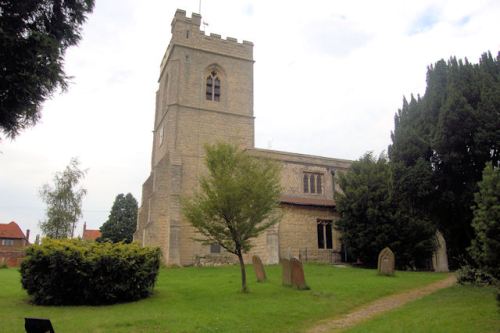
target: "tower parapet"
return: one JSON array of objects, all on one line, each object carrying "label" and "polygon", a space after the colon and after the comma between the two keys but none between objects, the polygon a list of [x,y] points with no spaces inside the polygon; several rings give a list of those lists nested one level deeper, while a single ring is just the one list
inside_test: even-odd
[{"label": "tower parapet", "polygon": [[191,17],[186,17],[186,10],[177,9],[171,24],[171,28],[172,38],[163,58],[161,64],[161,71],[168,59],[174,46],[179,46],[211,52],[211,53],[224,55],[244,60],[253,61],[253,43],[249,41],[244,40],[240,43],[235,37],[227,37],[223,39],[220,34],[212,33],[206,36],[205,32],[200,30],[201,20],[201,15],[196,13],[192,13]]}]

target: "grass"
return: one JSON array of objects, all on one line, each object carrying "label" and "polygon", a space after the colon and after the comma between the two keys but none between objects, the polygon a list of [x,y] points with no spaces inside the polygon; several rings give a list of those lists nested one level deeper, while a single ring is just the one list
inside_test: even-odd
[{"label": "grass", "polygon": [[309,264],[305,266],[306,281],[312,290],[299,291],[281,286],[281,268],[277,266],[267,266],[266,271],[269,281],[264,283],[256,283],[253,269],[248,266],[249,294],[240,294],[240,278],[238,266],[210,268],[182,268],[162,269],[153,296],[137,302],[107,306],[68,306],[62,307],[36,306],[29,303],[29,298],[21,287],[19,272],[14,269],[0,270],[0,326],[2,332],[21,332],[24,326],[24,317],[50,318],[57,332],[299,332],[312,325],[318,320],[344,313],[355,307],[383,296],[425,285],[446,277],[446,274],[417,272],[397,272],[396,277],[378,276],[374,270],[335,267],[331,266]]},{"label": "grass", "polygon": [[487,333],[500,333],[500,311],[495,302],[495,290],[490,287],[458,286],[444,289],[393,311],[375,318],[343,332],[354,333],[368,332],[372,333],[383,332],[395,333],[399,332],[430,333],[434,332],[445,333],[472,333],[476,332]]}]

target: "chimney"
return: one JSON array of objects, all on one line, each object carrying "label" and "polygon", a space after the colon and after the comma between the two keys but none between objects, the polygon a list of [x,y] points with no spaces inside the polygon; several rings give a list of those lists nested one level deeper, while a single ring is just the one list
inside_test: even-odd
[{"label": "chimney", "polygon": [[40,244],[40,235],[38,234],[36,235],[35,244],[38,245]]},{"label": "chimney", "polygon": [[29,243],[30,229],[27,229],[26,232],[26,237],[27,243]]},{"label": "chimney", "polygon": [[84,222],[83,229],[84,234],[86,230],[86,222]]}]

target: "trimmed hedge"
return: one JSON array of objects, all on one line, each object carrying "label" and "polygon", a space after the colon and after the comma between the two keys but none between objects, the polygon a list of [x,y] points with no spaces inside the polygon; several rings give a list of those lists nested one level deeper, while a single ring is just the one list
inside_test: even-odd
[{"label": "trimmed hedge", "polygon": [[33,303],[41,305],[93,305],[132,301],[147,297],[152,292],[159,269],[161,251],[157,248],[141,247],[137,244],[109,243],[99,243],[80,240],[59,240],[45,239],[41,245],[33,245],[26,250],[27,256],[20,266],[22,287],[32,296]]}]

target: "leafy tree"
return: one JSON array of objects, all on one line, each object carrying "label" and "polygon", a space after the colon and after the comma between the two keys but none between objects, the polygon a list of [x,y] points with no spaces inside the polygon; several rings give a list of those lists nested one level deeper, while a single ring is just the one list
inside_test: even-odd
[{"label": "leafy tree", "polygon": [[67,48],[77,44],[81,37],[81,27],[86,19],[86,15],[92,12],[94,5],[94,0],[2,0],[0,4],[0,129],[9,137],[13,138],[22,130],[37,123],[40,117],[41,105],[59,87],[66,90],[68,78],[63,71],[64,55]]},{"label": "leafy tree", "polygon": [[354,257],[360,259],[365,265],[376,266],[379,252],[388,245],[395,253],[397,266],[403,268],[424,266],[424,259],[430,257],[433,247],[433,237],[435,230],[428,220],[415,218],[401,211],[394,196],[394,186],[392,182],[392,169],[385,155],[380,155],[377,160],[371,153],[367,153],[357,161],[353,162],[348,172],[339,175],[339,182],[342,192],[336,192],[337,208],[342,217],[337,223],[338,228],[342,231],[342,241],[349,246],[349,250]]},{"label": "leafy tree", "polygon": [[217,243],[229,252],[235,254],[239,260],[241,271],[242,291],[247,293],[246,275],[243,254],[251,249],[250,240],[278,221],[280,216],[277,210],[279,197],[281,190],[279,175],[280,169],[274,162],[264,159],[258,159],[250,156],[231,145],[221,143],[211,146],[206,146],[206,165],[208,169],[208,175],[201,178],[200,183],[201,191],[189,200],[183,202],[183,213],[190,222],[205,238],[198,240],[206,244]]},{"label": "leafy tree", "polygon": [[481,269],[490,274],[496,279],[500,281],[500,168],[494,168],[491,163],[488,163],[483,172],[483,176],[482,180],[479,184],[479,190],[475,195],[475,205],[473,208],[473,217],[472,225],[476,236],[472,241],[469,251],[472,257]]},{"label": "leafy tree", "polygon": [[80,164],[77,158],[72,158],[69,164],[63,172],[56,173],[54,177],[54,188],[47,183],[41,188],[40,193],[42,199],[47,205],[47,212],[46,210],[47,219],[40,223],[41,230],[47,237],[52,238],[60,239],[74,236],[74,232],[78,219],[82,216],[81,207],[82,199],[86,194],[87,190],[79,186],[80,181],[84,178],[86,171],[79,168]]},{"label": "leafy tree", "polygon": [[485,164],[490,161],[497,166],[500,160],[500,54],[495,58],[489,53],[484,53],[477,64],[452,58],[447,62],[440,60],[434,66],[430,66],[427,73],[427,88],[423,97],[411,98],[409,104],[405,99],[402,109],[395,115],[395,128],[392,134],[392,144],[389,148],[389,156],[394,169],[395,194],[398,198],[400,209],[406,214],[414,218],[431,221],[444,232],[452,266],[458,265],[457,259],[464,255],[474,234],[471,224],[473,199]]},{"label": "leafy tree", "polygon": [[113,242],[121,242],[130,243],[133,239],[133,234],[136,228],[138,205],[137,200],[129,192],[127,195],[121,194],[117,195],[113,204],[108,220],[101,226],[100,230],[102,234],[99,240],[104,241],[109,240]]}]

